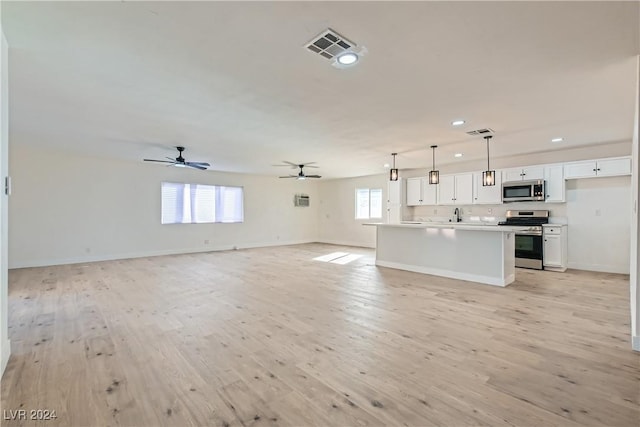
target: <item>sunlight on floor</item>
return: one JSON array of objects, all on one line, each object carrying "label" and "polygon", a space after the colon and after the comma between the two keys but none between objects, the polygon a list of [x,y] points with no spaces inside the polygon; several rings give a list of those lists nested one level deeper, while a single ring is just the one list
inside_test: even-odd
[{"label": "sunlight on floor", "polygon": [[343,252],[336,252],[314,258],[313,260],[324,262],[329,262],[337,264],[344,265],[362,257],[362,255],[356,254],[351,254]]}]

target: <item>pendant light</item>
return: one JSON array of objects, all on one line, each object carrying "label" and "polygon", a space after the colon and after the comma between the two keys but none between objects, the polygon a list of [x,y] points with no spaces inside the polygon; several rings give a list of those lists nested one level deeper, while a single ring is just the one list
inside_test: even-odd
[{"label": "pendant light", "polygon": [[390,171],[390,181],[398,181],[399,176],[398,171],[398,170],[395,165],[395,161],[397,153],[392,153],[393,159],[393,165],[391,170]]},{"label": "pendant light", "polygon": [[432,166],[432,170],[430,171],[428,176],[429,180],[429,184],[439,184],[439,171],[435,169],[435,148],[437,148],[437,145],[432,145],[431,148],[433,150],[432,157],[433,161]]},{"label": "pendant light", "polygon": [[486,141],[487,149],[487,170],[483,172],[483,186],[494,186],[495,184],[495,175],[496,171],[494,170],[490,170],[489,159],[489,140],[493,137],[490,135],[483,137]]}]

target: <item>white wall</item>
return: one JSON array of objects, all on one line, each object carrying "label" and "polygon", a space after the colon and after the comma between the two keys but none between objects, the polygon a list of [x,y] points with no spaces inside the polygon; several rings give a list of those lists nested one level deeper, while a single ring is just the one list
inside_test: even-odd
[{"label": "white wall", "polygon": [[566,203],[568,222],[568,237],[569,241],[568,254],[568,267],[587,270],[629,274],[630,258],[630,226],[629,209],[631,205],[631,180],[629,176],[570,180],[566,181],[567,186]]},{"label": "white wall", "polygon": [[[59,264],[163,254],[190,252],[308,242],[316,240],[318,216],[317,183],[310,180],[302,181],[251,175],[221,173],[169,167],[163,165],[98,158],[16,144],[12,142],[10,157],[13,175],[13,192],[11,201],[9,231],[9,268]],[[160,186],[162,181],[187,182],[244,187],[245,222],[240,224],[194,224],[160,225]],[[294,193],[305,193],[311,196],[311,208],[293,207]]]},{"label": "white wall", "polygon": [[[2,376],[11,353],[8,332],[8,197],[0,185],[0,377]],[[0,68],[0,170],[0,182],[4,182],[4,177],[8,175],[8,60],[8,49],[7,42],[1,27],[1,4],[0,6],[0,35],[1,39]]]},{"label": "white wall", "polygon": [[318,241],[328,243],[341,244],[368,247],[375,247],[376,237],[376,227],[361,225],[368,222],[383,222],[383,218],[364,220],[355,220],[355,189],[360,188],[381,188],[383,192],[383,216],[384,218],[387,196],[387,190],[388,174],[333,180],[325,180],[319,183],[319,191],[320,199],[318,229]]}]

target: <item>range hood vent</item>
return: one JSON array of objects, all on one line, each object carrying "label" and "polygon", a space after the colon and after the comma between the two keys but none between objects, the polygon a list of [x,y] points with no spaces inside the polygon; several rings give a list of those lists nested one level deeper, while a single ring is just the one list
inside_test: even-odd
[{"label": "range hood vent", "polygon": [[479,129],[466,132],[469,135],[481,135],[492,134],[494,131],[492,129],[488,128],[482,128],[484,129]]}]

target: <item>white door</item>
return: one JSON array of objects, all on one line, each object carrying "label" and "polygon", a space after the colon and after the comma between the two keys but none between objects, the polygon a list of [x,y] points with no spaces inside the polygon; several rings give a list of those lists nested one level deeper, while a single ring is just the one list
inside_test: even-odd
[{"label": "white door", "polygon": [[421,178],[408,178],[407,181],[406,190],[407,206],[416,206],[421,204]]},{"label": "white door", "polygon": [[501,194],[502,174],[496,171],[496,182],[494,186],[483,186],[482,172],[473,173],[474,185],[474,197],[473,204],[500,204],[502,201]]},{"label": "white door", "polygon": [[506,169],[502,171],[502,181],[505,182],[516,181],[520,181],[523,179],[522,174],[523,173],[521,168],[515,168],[513,169]]},{"label": "white door", "polygon": [[465,205],[472,204],[473,200],[473,174],[463,174],[459,175],[455,175],[455,204],[460,205]]},{"label": "white door", "polygon": [[622,159],[609,159],[601,160],[597,162],[597,176],[608,176],[631,175],[631,158],[624,158]]},{"label": "white door", "polygon": [[455,175],[449,175],[440,177],[440,182],[438,186],[438,203],[441,205],[451,205],[455,204]]},{"label": "white door", "polygon": [[438,184],[430,184],[428,178],[421,178],[422,192],[422,205],[437,205],[437,198]]},{"label": "white door", "polygon": [[528,167],[523,169],[523,180],[540,180],[544,179],[544,167]]},{"label": "white door", "polygon": [[566,163],[564,166],[564,175],[565,179],[583,178],[588,177],[592,177],[596,176],[596,161],[587,161],[585,162]]},{"label": "white door", "polygon": [[565,202],[565,183],[563,169],[564,171],[563,164],[553,165],[545,167],[545,202]]},{"label": "white door", "polygon": [[544,265],[549,266],[562,267],[562,242],[561,235],[545,235],[544,238],[543,255]]}]

